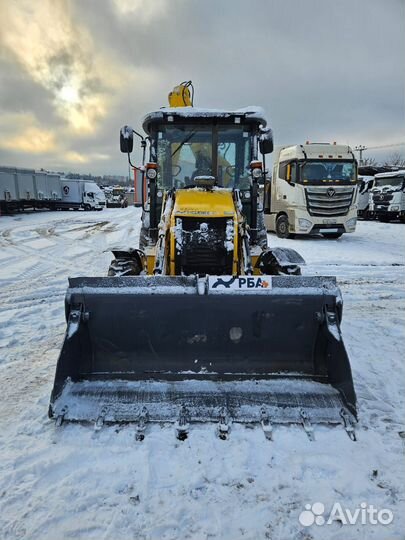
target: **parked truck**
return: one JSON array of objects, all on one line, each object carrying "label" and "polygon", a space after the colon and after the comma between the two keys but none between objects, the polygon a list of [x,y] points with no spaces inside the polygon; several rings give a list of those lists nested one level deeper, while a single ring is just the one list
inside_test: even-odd
[{"label": "parked truck", "polygon": [[358,197],[357,210],[358,218],[361,219],[366,220],[370,219],[370,210],[369,206],[370,200],[370,193],[374,185],[374,176],[358,176]]},{"label": "parked truck", "polygon": [[115,186],[111,188],[105,189],[106,201],[106,206],[109,208],[126,208],[128,205],[128,201],[126,192],[126,188],[122,186]]},{"label": "parked truck", "polygon": [[61,178],[62,198],[57,206],[61,209],[79,209],[81,208],[85,210],[101,210],[105,207],[106,201],[104,193],[95,182],[85,180],[77,178]]},{"label": "parked truck", "polygon": [[370,193],[370,202],[369,200],[370,215],[380,221],[387,222],[395,220],[399,220],[405,223],[405,170],[398,170],[385,173],[375,174],[374,186]]},{"label": "parked truck", "polygon": [[12,167],[0,167],[0,211],[5,213],[28,208],[41,208],[56,209],[57,204],[62,198],[62,192],[59,175],[46,172],[47,171],[37,171],[33,169],[28,169]]},{"label": "parked truck", "polygon": [[267,230],[276,232],[278,237],[287,238],[296,235],[320,234],[329,239],[339,238],[342,234],[355,231],[357,219],[357,163],[350,146],[325,143],[308,143],[300,145],[283,146],[276,149],[274,158],[272,178],[265,181],[264,202],[265,223]]}]

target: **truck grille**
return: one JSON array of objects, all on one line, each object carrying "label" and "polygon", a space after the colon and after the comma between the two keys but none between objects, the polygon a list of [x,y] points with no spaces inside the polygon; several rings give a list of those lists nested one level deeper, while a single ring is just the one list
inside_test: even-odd
[{"label": "truck grille", "polygon": [[373,202],[375,205],[388,206],[393,198],[393,194],[374,194],[373,197]]},{"label": "truck grille", "polygon": [[306,190],[307,206],[309,214],[315,216],[329,216],[334,217],[346,215],[348,212],[353,199],[354,189],[353,187],[343,187],[339,186],[329,187],[324,186],[320,187],[307,187]]}]

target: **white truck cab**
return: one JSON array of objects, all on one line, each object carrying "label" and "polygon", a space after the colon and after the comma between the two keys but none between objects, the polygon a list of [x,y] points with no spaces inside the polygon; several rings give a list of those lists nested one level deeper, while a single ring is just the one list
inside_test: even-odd
[{"label": "white truck cab", "polygon": [[370,193],[374,185],[374,176],[363,175],[358,177],[358,196],[357,209],[358,217],[365,220],[369,219],[369,205]]},{"label": "white truck cab", "polygon": [[83,207],[88,209],[97,210],[102,210],[106,205],[106,200],[104,192],[100,188],[95,182],[85,182],[84,186],[83,197]]},{"label": "white truck cab", "polygon": [[72,209],[77,209],[81,208],[85,210],[102,210],[105,206],[105,197],[104,193],[94,181],[88,181],[78,178],[61,178],[62,190],[62,199],[57,206],[63,209],[74,208]]},{"label": "white truck cab", "polygon": [[286,238],[298,234],[306,235],[319,233],[328,238],[338,238],[344,233],[354,232],[357,220],[357,163],[350,146],[325,143],[302,144],[275,148],[272,179],[265,182],[264,205],[265,221],[267,230],[276,232],[279,237]]},{"label": "white truck cab", "polygon": [[405,222],[405,170],[398,170],[389,172],[376,174],[374,178],[374,186],[370,193],[369,206],[369,211],[371,216],[385,222],[398,219]]}]

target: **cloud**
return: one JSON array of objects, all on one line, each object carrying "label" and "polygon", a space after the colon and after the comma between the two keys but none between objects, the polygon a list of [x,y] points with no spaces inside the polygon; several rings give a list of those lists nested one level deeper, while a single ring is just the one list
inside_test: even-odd
[{"label": "cloud", "polygon": [[97,123],[105,117],[112,90],[118,85],[119,75],[114,65],[110,63],[98,51],[88,31],[72,13],[69,2],[65,0],[42,0],[34,3],[29,0],[19,0],[19,2],[6,4],[0,12],[2,19],[2,45],[32,80],[47,90],[50,94],[53,105],[57,113],[78,135],[95,131]]},{"label": "cloud", "polygon": [[146,23],[157,18],[160,19],[164,13],[166,13],[169,8],[169,3],[165,0],[153,0],[153,2],[149,0],[112,0],[113,7],[118,17],[124,18],[133,17],[139,21]]},{"label": "cloud", "polygon": [[[118,129],[126,123],[140,129],[143,114],[167,104],[167,94],[179,81],[192,79],[196,87],[195,104],[202,107],[231,108],[255,104],[263,106],[267,112],[278,144],[315,140],[332,140],[352,144],[378,145],[405,140],[405,74],[403,70],[405,51],[405,0],[356,0],[326,1],[312,0],[249,0],[101,0],[14,1],[0,0],[0,115],[31,114],[30,126],[50,136],[42,138],[44,151],[33,154],[28,146],[19,154],[11,151],[9,141],[23,141],[23,132],[12,123],[2,123],[0,134],[0,160],[25,166],[41,161],[40,166],[77,167],[77,171],[126,174],[127,164],[118,147]],[[134,158],[139,164],[139,150]]]},{"label": "cloud", "polygon": [[0,115],[0,129],[3,133],[7,132],[8,136],[0,139],[0,147],[7,150],[17,153],[22,152],[33,154],[42,154],[47,153],[56,149],[56,140],[53,132],[42,127],[38,123],[35,117],[30,113],[21,113],[17,114],[6,114]]}]

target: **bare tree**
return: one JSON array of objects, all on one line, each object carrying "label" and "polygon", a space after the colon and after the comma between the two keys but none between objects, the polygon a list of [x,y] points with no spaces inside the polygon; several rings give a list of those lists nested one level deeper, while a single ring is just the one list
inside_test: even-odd
[{"label": "bare tree", "polygon": [[398,152],[393,152],[395,153],[390,154],[388,158],[384,161],[383,165],[385,166],[398,167],[405,167],[405,158],[402,154]]},{"label": "bare tree", "polygon": [[370,166],[377,166],[377,160],[373,157],[367,157],[363,159],[362,162],[361,166],[365,166],[363,167]]}]

